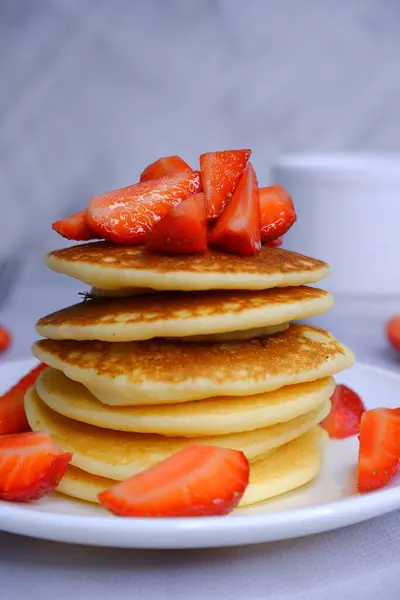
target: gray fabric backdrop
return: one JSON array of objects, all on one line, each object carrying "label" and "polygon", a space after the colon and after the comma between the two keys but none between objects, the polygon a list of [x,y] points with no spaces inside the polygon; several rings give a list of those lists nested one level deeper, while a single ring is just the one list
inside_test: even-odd
[{"label": "gray fabric backdrop", "polygon": [[44,250],[61,245],[58,237],[50,231],[50,221],[84,206],[91,194],[134,182],[144,164],[162,155],[178,152],[194,164],[200,151],[228,147],[252,147],[260,182],[268,182],[268,165],[276,154],[285,151],[354,149],[400,150],[400,3],[396,0],[99,0],[0,0],[0,256],[16,253],[29,261],[33,270]]}]

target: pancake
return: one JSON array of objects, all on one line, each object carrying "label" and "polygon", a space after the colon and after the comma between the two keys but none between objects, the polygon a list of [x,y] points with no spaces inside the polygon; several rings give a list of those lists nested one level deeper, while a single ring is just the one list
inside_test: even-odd
[{"label": "pancake", "polygon": [[238,397],[221,397],[179,404],[127,407],[108,406],[101,403],[82,385],[67,378],[62,372],[48,368],[42,372],[36,383],[36,389],[42,401],[50,408],[59,414],[78,421],[99,427],[121,431],[190,437],[197,436],[218,435],[252,430],[291,420],[298,416],[315,409],[330,398],[335,388],[335,380],[330,377],[312,382],[288,386],[275,391],[257,395]]},{"label": "pancake", "polygon": [[[225,342],[251,339],[255,337],[266,337],[284,331],[289,328],[290,323],[287,322],[276,325],[242,330],[235,330],[230,332],[215,334],[197,335],[191,336],[179,337],[179,341],[186,342],[204,342],[208,343],[221,342]],[[173,340],[177,337],[166,337],[167,340]]]},{"label": "pancake", "polygon": [[[156,435],[119,432],[84,424],[62,416],[49,409],[40,399],[33,386],[25,396],[25,409],[29,425],[34,430],[44,430],[50,433],[60,448],[73,453],[72,464],[90,473],[118,480],[122,480],[161,461],[189,443],[185,437],[165,437]],[[297,437],[319,423],[330,411],[330,402],[327,401],[316,409],[289,422],[253,431],[220,436],[197,437],[192,439],[193,443],[214,445],[242,450],[251,461],[264,456],[272,450]]]},{"label": "pancake", "polygon": [[90,474],[76,467],[69,465],[66,473],[61,480],[56,490],[58,492],[71,497],[75,499],[82,500],[87,502],[99,504],[98,498],[97,497],[99,493],[111,487],[117,482],[111,479]]},{"label": "pancake", "polygon": [[[321,428],[315,427],[308,432],[278,449],[266,458],[251,464],[249,484],[239,505],[241,507],[262,501],[295,489],[307,483],[316,477],[321,467],[323,450],[323,443],[327,437]],[[113,479],[101,477],[88,473],[71,465],[56,490],[66,495],[93,503],[98,503],[98,494],[116,483]]]},{"label": "pancake", "polygon": [[154,290],[147,288],[123,288],[115,290],[103,290],[92,286],[89,295],[93,297],[120,297],[137,296],[154,293]]},{"label": "pancake", "polygon": [[251,505],[296,489],[314,479],[318,474],[322,465],[324,446],[328,436],[322,428],[316,427],[306,433],[274,451],[271,455],[266,457],[251,464],[249,484],[241,501],[239,507]]},{"label": "pancake", "polygon": [[330,334],[321,329],[292,323],[286,331],[267,338],[214,344],[198,343],[187,343],[157,340],[137,342],[113,343],[93,341],[42,340],[33,345],[33,355],[49,366],[62,371],[70,378],[83,384],[104,404],[115,405],[169,404],[226,395],[237,396],[257,394],[275,390],[285,386],[311,381],[333,375],[351,366],[354,360],[353,353]]},{"label": "pancake", "polygon": [[329,309],[333,303],[333,298],[329,293],[312,287],[301,286],[254,291],[169,292],[135,297],[112,299],[93,299],[58,311],[40,319],[37,324],[36,329],[39,335],[52,339],[83,340],[97,340],[113,342],[135,341],[161,337],[170,337],[195,336],[195,341],[208,340],[205,336],[233,331],[235,339],[239,336],[246,338],[276,333],[276,328],[269,327],[284,324],[289,320],[301,319],[319,314]]},{"label": "pancake", "polygon": [[244,331],[253,328],[263,328],[280,324],[293,320],[306,318],[326,311],[333,305],[333,298],[328,292],[310,287],[301,286],[254,291],[239,291],[177,292],[168,292],[128,298],[99,298],[88,300],[53,313],[39,320],[36,327],[37,331],[41,336],[52,339],[94,340],[109,341],[134,341],[162,337],[203,336],[218,333]]},{"label": "pancake", "polygon": [[181,290],[186,291],[216,289],[261,289],[302,285],[308,283],[316,282],[329,275],[329,266],[324,262],[286,250],[264,246],[256,256],[242,257],[211,249],[202,255],[170,255],[149,253],[144,246],[128,247],[107,242],[93,242],[51,252],[46,255],[46,263],[49,268],[77,279],[94,287],[106,290],[117,290],[121,288],[151,288],[155,290]]}]

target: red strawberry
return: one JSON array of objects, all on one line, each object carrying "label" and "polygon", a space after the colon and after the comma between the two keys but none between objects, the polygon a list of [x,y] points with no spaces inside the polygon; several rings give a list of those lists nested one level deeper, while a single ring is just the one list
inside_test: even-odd
[{"label": "red strawberry", "polygon": [[400,458],[400,409],[379,408],[367,411],[362,416],[361,423],[358,465],[358,488],[361,493],[384,487],[398,471]]},{"label": "red strawberry", "polygon": [[261,247],[260,234],[260,213],[258,195],[258,188],[256,174],[250,162],[238,184],[231,200],[209,234],[209,242],[214,245],[226,251],[243,256],[250,256],[258,253]]},{"label": "red strawberry", "polygon": [[266,243],[265,245],[272,247],[279,247],[283,244],[283,240],[282,237],[279,237]]},{"label": "red strawberry", "polygon": [[93,239],[99,239],[90,228],[87,223],[87,211],[84,210],[58,221],[54,222],[51,228],[67,239],[79,241],[87,241]]},{"label": "red strawberry", "polygon": [[26,375],[8,391],[0,397],[0,435],[7,434],[11,434],[23,432],[29,430],[29,426],[25,415],[24,402],[24,397],[26,392],[35,382],[41,371],[47,367],[41,363]]},{"label": "red strawberry", "polygon": [[99,494],[99,500],[104,507],[120,516],[179,517],[223,515],[229,513],[239,502],[249,481],[249,462],[242,452],[228,449],[193,444],[188,446],[155,466]]},{"label": "red strawberry", "polygon": [[14,435],[0,436],[0,499],[12,501],[27,501],[39,499],[54,490],[63,476],[72,457],[72,453],[62,453],[57,446],[50,435],[46,432],[30,432]]},{"label": "red strawberry", "polygon": [[200,156],[200,164],[203,187],[206,197],[207,213],[209,219],[216,219],[229,201],[245,169],[252,150],[227,150],[223,151],[205,153]]},{"label": "red strawberry", "polygon": [[156,223],[146,238],[146,245],[150,250],[164,252],[173,254],[204,253],[207,249],[207,219],[204,193],[197,193],[182,202],[176,206],[162,219]]},{"label": "red strawberry", "polygon": [[141,174],[140,179],[141,182],[153,179],[157,179],[166,175],[170,175],[184,171],[193,171],[189,165],[184,160],[178,156],[170,156],[161,158],[147,166]]},{"label": "red strawberry", "polygon": [[149,230],[175,206],[191,195],[198,192],[201,185],[199,172],[181,172],[155,180],[151,180],[136,184],[92,197],[89,204],[88,215],[88,225],[100,236],[120,244],[135,245],[143,242]]},{"label": "red strawberry", "polygon": [[330,413],[321,423],[321,424],[328,433],[331,438],[343,439],[359,433],[361,420],[362,415],[366,409],[360,397],[355,392],[345,385],[338,384],[331,398],[332,407]]},{"label": "red strawberry", "polygon": [[386,334],[389,341],[393,348],[400,351],[400,315],[396,315],[389,320],[386,326]]},{"label": "red strawberry", "polygon": [[11,343],[11,335],[8,330],[4,327],[0,325],[0,353],[6,350],[7,350]]},{"label": "red strawberry", "polygon": [[286,190],[281,186],[276,184],[265,188],[260,188],[259,194],[261,217],[261,241],[268,242],[284,235],[296,221],[296,215],[292,199]]}]

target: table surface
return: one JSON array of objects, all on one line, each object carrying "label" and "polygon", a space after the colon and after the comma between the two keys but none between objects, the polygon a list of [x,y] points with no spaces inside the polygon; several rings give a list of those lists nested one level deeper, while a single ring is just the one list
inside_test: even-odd
[{"label": "table surface", "polygon": [[[94,548],[53,543],[0,533],[0,567],[1,597],[17,600],[54,600],[85,600],[92,592],[96,600],[133,598],[141,600],[188,598],[195,600],[206,598],[259,600],[267,597],[276,600],[329,600],[340,596],[343,600],[361,597],[365,600],[380,598],[397,600],[400,589],[400,573],[398,566],[400,551],[399,511],[386,516],[333,532],[295,540],[238,548],[189,551],[142,551]],[[399,369],[400,363],[386,347],[382,327],[386,318],[400,307],[400,299],[348,299],[340,298],[328,316],[313,320],[327,327],[357,352],[358,359]],[[35,335],[33,324],[38,317],[58,308],[77,301],[77,293],[82,290],[82,284],[68,281],[38,285],[27,277],[17,288],[12,299],[0,314],[0,321],[9,326],[14,335],[14,346],[2,360],[26,357]]]}]

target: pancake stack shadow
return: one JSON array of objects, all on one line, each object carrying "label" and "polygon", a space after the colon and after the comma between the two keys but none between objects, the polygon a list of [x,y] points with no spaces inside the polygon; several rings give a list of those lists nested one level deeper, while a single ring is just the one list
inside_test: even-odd
[{"label": "pancake stack shadow", "polygon": [[48,430],[62,449],[73,453],[72,465],[58,487],[61,493],[95,503],[98,492],[159,462],[189,443],[208,444],[243,450],[251,463],[250,482],[240,506],[257,503],[305,484],[317,476],[322,464],[324,435],[318,425],[328,413],[335,384],[332,376],[353,364],[353,354],[326,331],[292,322],[326,312],[334,302],[328,292],[305,285],[316,282],[329,274],[329,267],[323,262],[277,248],[263,247],[258,256],[244,258],[212,250],[205,255],[171,256],[149,254],[143,247],[128,248],[99,241],[53,252],[45,258],[49,267],[94,287],[85,301],[40,319],[36,331],[45,338],[34,345],[33,354],[49,366],[26,395],[25,408],[32,430]]}]

